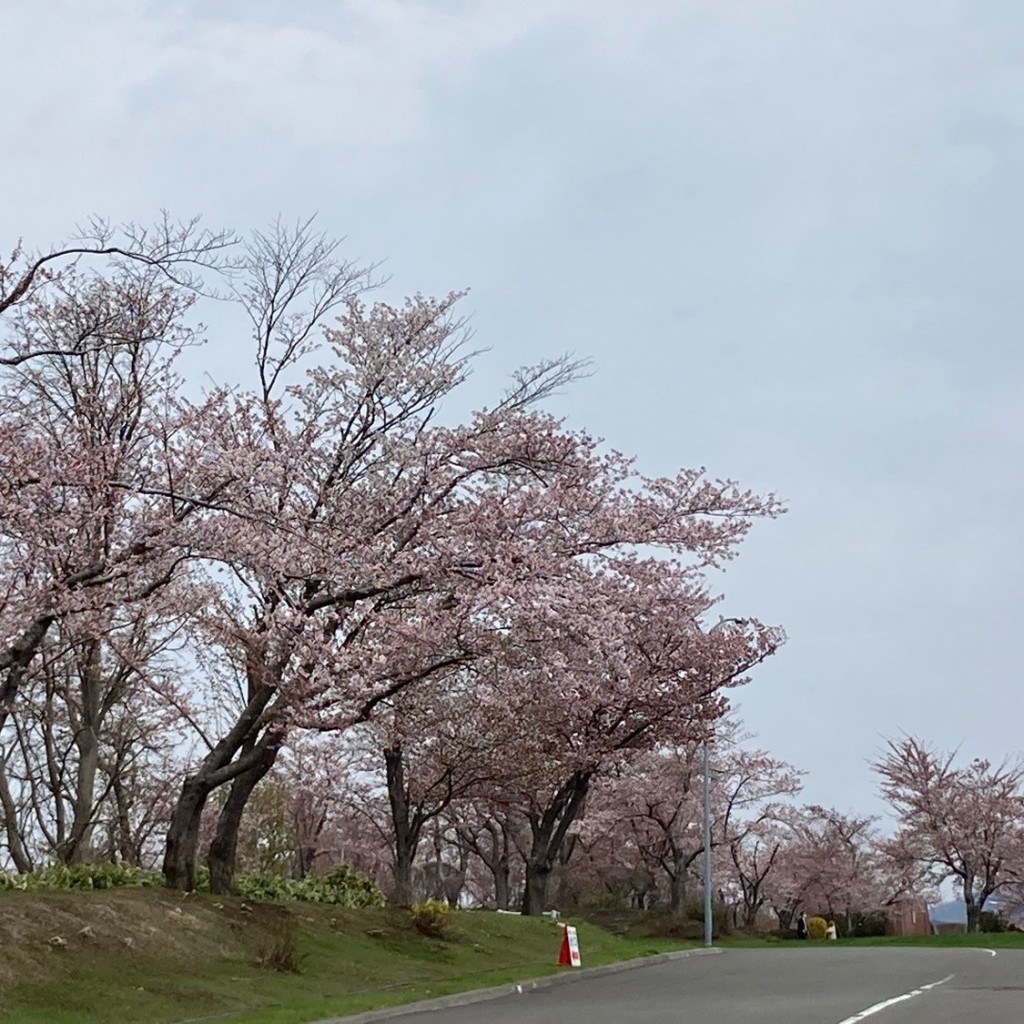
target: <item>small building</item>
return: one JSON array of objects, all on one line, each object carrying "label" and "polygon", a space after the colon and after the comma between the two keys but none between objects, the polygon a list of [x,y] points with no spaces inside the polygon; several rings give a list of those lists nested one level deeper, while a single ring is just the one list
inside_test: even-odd
[{"label": "small building", "polygon": [[897,936],[932,935],[932,928],[927,905],[923,900],[906,899],[899,901],[886,909],[886,935]]}]

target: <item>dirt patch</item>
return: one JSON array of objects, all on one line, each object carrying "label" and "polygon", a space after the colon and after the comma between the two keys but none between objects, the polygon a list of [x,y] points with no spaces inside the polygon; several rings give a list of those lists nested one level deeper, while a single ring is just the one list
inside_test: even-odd
[{"label": "dirt patch", "polygon": [[240,899],[192,894],[186,896],[160,889],[117,889],[98,892],[8,892],[0,894],[0,990],[18,981],[43,981],[64,977],[98,957],[123,957],[127,965],[140,961],[159,961],[168,967],[213,958],[249,961],[281,932],[291,918],[301,919],[306,929],[330,929],[329,909],[250,903]]}]

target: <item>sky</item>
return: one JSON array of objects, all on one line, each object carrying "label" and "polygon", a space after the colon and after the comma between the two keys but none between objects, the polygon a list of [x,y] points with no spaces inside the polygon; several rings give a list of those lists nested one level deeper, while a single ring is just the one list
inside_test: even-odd
[{"label": "sky", "polygon": [[[5,95],[0,151],[0,250],[59,241],[92,214],[148,221],[161,209],[242,230],[311,215],[356,258],[385,261],[385,298],[466,288],[476,344],[486,347],[469,396],[486,403],[512,368],[565,350],[592,359],[595,373],[555,401],[554,410],[660,474],[693,465],[787,500],[787,516],[759,526],[719,582],[728,611],[784,625],[790,641],[737,698],[760,744],[808,771],[804,798],[850,811],[880,811],[869,761],[900,731],[996,761],[1020,748],[1024,563],[1018,510],[1024,505],[1024,291],[1019,280],[1024,254],[1024,6],[1016,0],[672,0],[161,0],[5,0],[0,6],[0,55]],[[222,336],[201,350],[211,375],[224,375],[248,353],[242,337]]]}]

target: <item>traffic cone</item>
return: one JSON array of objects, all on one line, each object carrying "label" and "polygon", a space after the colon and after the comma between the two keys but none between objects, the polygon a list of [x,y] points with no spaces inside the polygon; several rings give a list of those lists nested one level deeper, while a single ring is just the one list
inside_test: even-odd
[{"label": "traffic cone", "polygon": [[567,966],[571,965],[571,958],[568,933],[568,926],[563,924],[562,938],[557,962],[560,966],[564,965]]}]

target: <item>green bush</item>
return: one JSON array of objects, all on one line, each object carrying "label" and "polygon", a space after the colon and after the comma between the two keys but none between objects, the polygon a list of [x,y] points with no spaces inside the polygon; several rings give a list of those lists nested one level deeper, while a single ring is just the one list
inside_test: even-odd
[{"label": "green bush", "polygon": [[887,919],[885,913],[879,912],[866,914],[854,912],[850,912],[836,921],[842,935],[852,937],[873,937],[886,935],[887,927]]},{"label": "green bush", "polygon": [[436,900],[427,900],[413,904],[409,911],[410,919],[413,925],[420,933],[431,937],[448,940],[455,938],[458,933],[455,926],[451,909],[447,903]]},{"label": "green bush", "polygon": [[[235,880],[239,895],[253,901],[297,901],[330,904],[347,908],[380,908],[386,905],[385,897],[373,882],[353,871],[346,865],[340,865],[324,876],[295,880],[276,875],[247,872],[238,873]],[[55,863],[29,873],[17,874],[0,871],[0,890],[98,890],[119,887],[163,886],[164,880],[160,873],[121,863],[88,863],[69,865]],[[202,866],[197,872],[197,888],[209,890],[209,870]]]},{"label": "green bush", "polygon": [[821,917],[815,916],[807,919],[808,935],[811,940],[824,940],[828,926],[826,920]]},{"label": "green bush", "polygon": [[85,863],[69,865],[58,862],[25,874],[0,873],[0,890],[100,890],[118,887],[158,886],[163,884],[162,874],[123,863]]},{"label": "green bush", "polygon": [[240,896],[255,901],[307,902],[328,904],[349,908],[383,907],[386,902],[384,895],[372,882],[352,870],[346,865],[340,865],[324,876],[318,877],[311,876],[300,880],[291,879],[277,875],[254,872],[242,872],[235,876],[235,884]]},{"label": "green bush", "polygon": [[984,933],[999,933],[1007,931],[1006,920],[997,912],[984,910],[980,913],[979,922],[979,930]]}]

